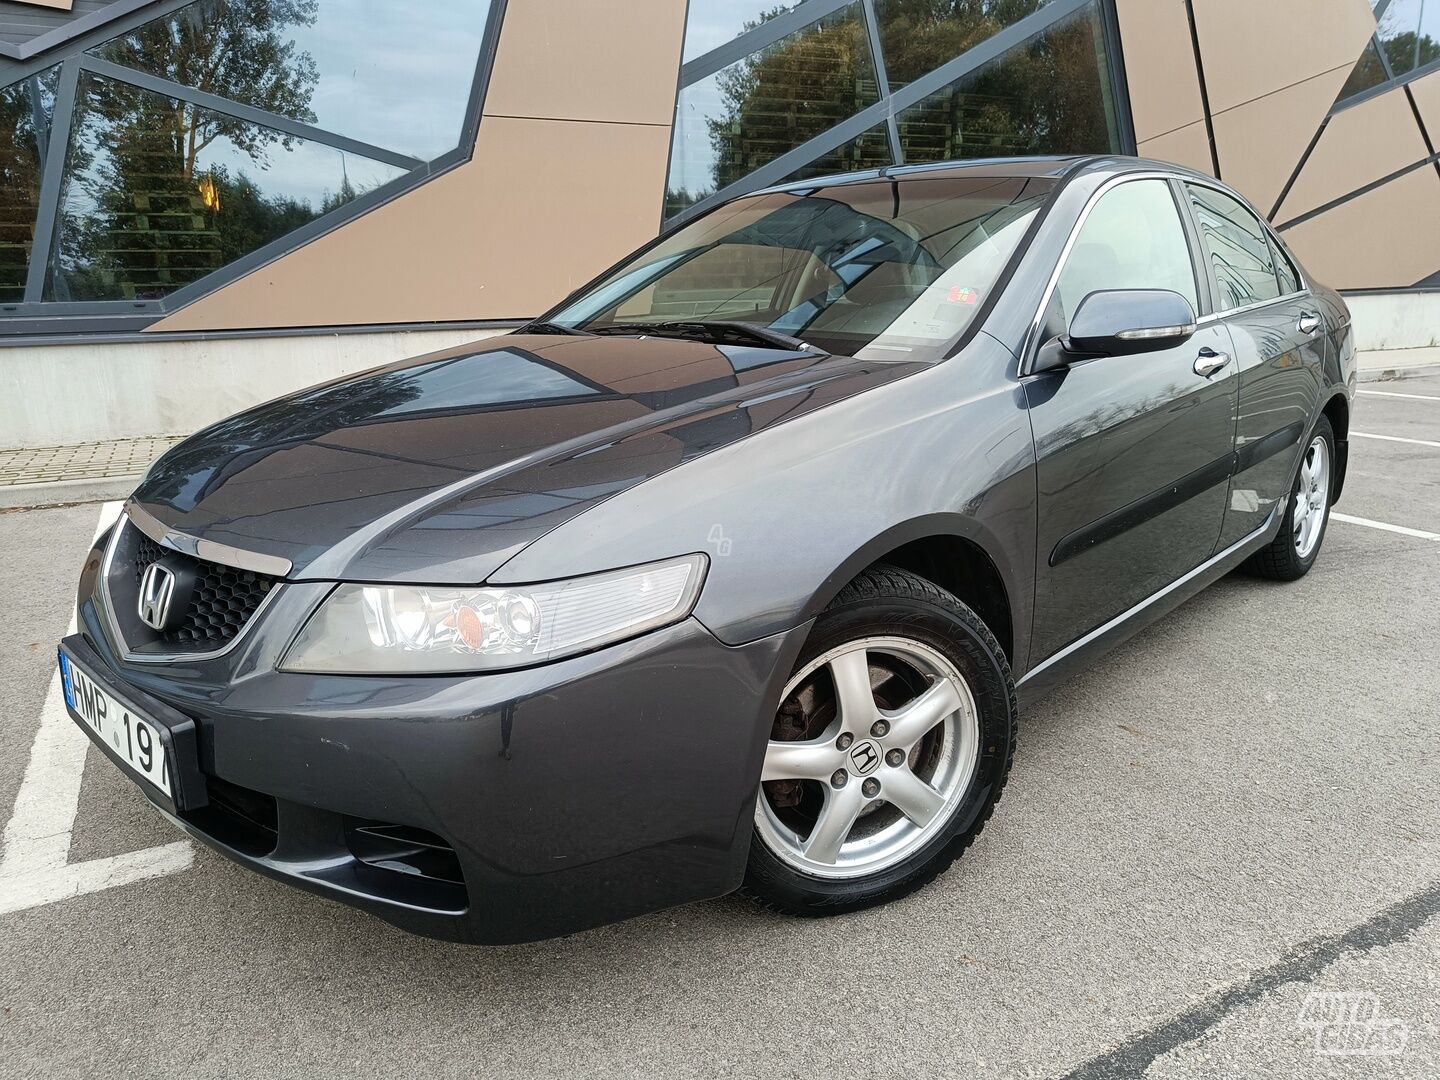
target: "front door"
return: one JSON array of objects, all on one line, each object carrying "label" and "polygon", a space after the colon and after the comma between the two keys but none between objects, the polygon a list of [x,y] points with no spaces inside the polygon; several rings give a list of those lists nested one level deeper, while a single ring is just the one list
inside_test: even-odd
[{"label": "front door", "polygon": [[1232,479],[1220,544],[1227,547],[1264,525],[1272,511],[1284,514],[1283,502],[1290,494],[1299,452],[1324,385],[1323,365],[1326,336],[1322,309],[1306,290],[1292,261],[1250,209],[1219,189],[1197,183],[1185,185],[1211,266],[1217,306],[1230,333],[1240,381],[1236,433],[1236,472]]},{"label": "front door", "polygon": [[[1225,325],[1212,319],[1181,347],[1085,361],[1027,378],[1025,386],[1036,446],[1039,514],[1033,657],[1040,661],[1177,579],[1212,555],[1221,528],[1232,459],[1237,382],[1233,364],[1224,364],[1207,376],[1196,373],[1197,360],[1222,361],[1232,347]],[[1164,179],[1129,180],[1101,194],[1084,221],[1062,269],[1047,317],[1046,334],[1063,332],[1078,303],[1093,290],[1165,287],[1181,294],[1196,308],[1204,311],[1192,251],[1177,203],[1178,189]]]}]

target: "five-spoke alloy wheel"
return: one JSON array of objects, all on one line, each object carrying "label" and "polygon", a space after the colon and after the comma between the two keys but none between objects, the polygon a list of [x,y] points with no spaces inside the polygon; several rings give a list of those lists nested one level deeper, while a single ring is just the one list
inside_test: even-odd
[{"label": "five-spoke alloy wheel", "polygon": [[925,884],[952,862],[979,831],[999,795],[1014,747],[1014,690],[1003,651],[976,613],[933,584],[897,568],[877,567],[858,577],[821,616],[784,691],[765,750],[746,891],[769,906],[800,914],[830,914],[887,901]]}]

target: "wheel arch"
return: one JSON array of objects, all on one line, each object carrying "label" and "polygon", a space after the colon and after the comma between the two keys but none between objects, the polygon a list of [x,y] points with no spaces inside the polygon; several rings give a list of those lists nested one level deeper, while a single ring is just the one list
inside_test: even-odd
[{"label": "wheel arch", "polygon": [[1017,645],[1028,641],[1028,618],[1016,606],[1016,598],[1024,594],[1008,562],[995,554],[1003,549],[979,522],[960,514],[936,514],[917,518],[892,527],[865,543],[828,575],[806,608],[805,618],[813,618],[826,608],[847,584],[867,569],[878,564],[895,565],[927,580],[951,593],[977,613],[998,640],[1013,667]]},{"label": "wheel arch", "polygon": [[1331,506],[1338,502],[1343,488],[1348,462],[1348,431],[1350,420],[1350,402],[1344,391],[1338,389],[1328,398],[1320,413],[1330,421],[1335,440],[1335,467],[1330,500]]}]

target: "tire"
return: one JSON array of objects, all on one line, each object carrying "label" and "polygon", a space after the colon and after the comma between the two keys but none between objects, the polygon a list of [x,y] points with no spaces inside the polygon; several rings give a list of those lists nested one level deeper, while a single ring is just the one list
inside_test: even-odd
[{"label": "tire", "polygon": [[882,565],[860,574],[821,614],[787,684],[767,748],[743,894],[770,910],[801,916],[834,915],[886,903],[915,891],[943,873],[981,832],[1003,790],[1015,749],[1017,708],[1014,683],[1002,648],[979,617],[951,594],[904,570]]},{"label": "tire", "polygon": [[[1293,581],[1302,577],[1310,570],[1319,554],[1328,524],[1335,477],[1335,438],[1329,419],[1322,415],[1316,422],[1301,460],[1279,533],[1269,544],[1252,555],[1242,566],[1245,571],[1256,576],[1281,581]],[[1314,463],[1319,460],[1318,473]]]}]

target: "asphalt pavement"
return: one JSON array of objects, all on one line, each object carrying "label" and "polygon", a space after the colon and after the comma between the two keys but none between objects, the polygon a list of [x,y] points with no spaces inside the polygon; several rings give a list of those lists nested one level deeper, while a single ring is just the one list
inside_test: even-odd
[{"label": "asphalt pavement", "polygon": [[8,820],[0,877],[0,1076],[111,1076],[847,1076],[851,1077],[1440,1077],[1440,376],[1366,384],[1355,410],[1349,483],[1314,571],[1288,586],[1236,576],[1221,581],[1022,716],[1018,758],[996,815],[971,851],[938,883],[888,908],[816,922],[769,916],[734,898],[685,907],[556,941],[501,949],[467,948],[410,937],[368,916],[265,880],[179,838],[114,766],[46,711],[56,640],[65,633],[77,569],[102,509],[96,504],[0,514],[0,823]]}]

